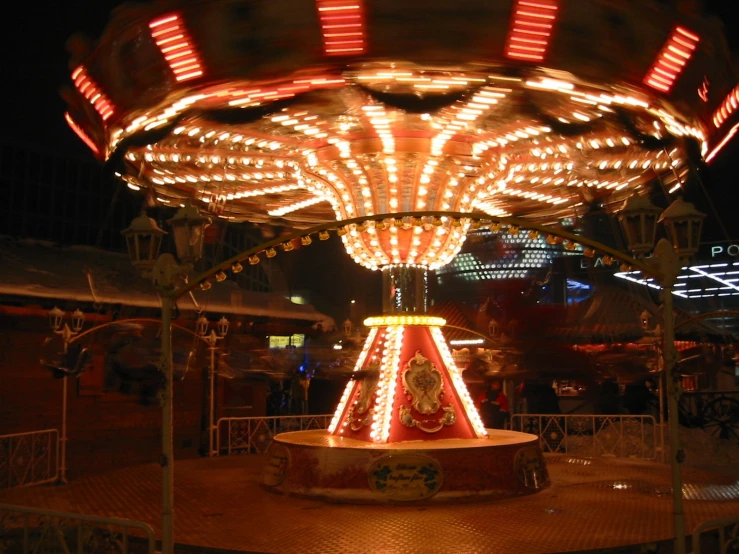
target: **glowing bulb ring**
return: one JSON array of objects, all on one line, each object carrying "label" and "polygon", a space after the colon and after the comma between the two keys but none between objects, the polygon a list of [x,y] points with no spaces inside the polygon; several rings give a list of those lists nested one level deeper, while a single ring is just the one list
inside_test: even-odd
[{"label": "glowing bulb ring", "polygon": [[446,324],[446,320],[440,317],[411,315],[405,316],[393,316],[388,315],[382,316],[370,317],[364,320],[364,325],[368,327],[391,326],[421,326],[442,327]]}]

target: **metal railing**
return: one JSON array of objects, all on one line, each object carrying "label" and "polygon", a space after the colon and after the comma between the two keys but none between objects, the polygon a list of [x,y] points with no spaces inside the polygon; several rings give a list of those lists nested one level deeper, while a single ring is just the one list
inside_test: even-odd
[{"label": "metal railing", "polygon": [[626,457],[646,459],[654,459],[657,452],[659,429],[653,416],[608,415],[517,414],[511,418],[511,429],[539,436],[542,452],[562,453],[593,457]]},{"label": "metal railing", "polygon": [[283,432],[316,429],[327,429],[334,414],[323,414],[321,415],[289,416],[259,417],[229,417],[219,419],[217,423],[217,450],[219,454],[241,454],[264,453],[270,445],[274,435]]},{"label": "metal railing", "polygon": [[59,434],[57,429],[47,429],[34,432],[0,435],[0,489],[16,488],[52,482],[57,481],[59,474]]},{"label": "metal railing", "polygon": [[146,523],[131,520],[52,511],[14,505],[0,504],[0,553],[29,554],[41,552],[45,554],[68,554],[74,552],[80,554],[105,552],[113,554],[154,554],[156,545],[153,529]]},{"label": "metal railing", "polygon": [[[692,539],[693,549],[691,554],[702,554],[702,552],[713,554],[728,554],[739,551],[739,517],[733,517],[705,522],[696,527],[693,533]],[[707,543],[702,545],[702,539]],[[703,545],[706,549],[702,550]]]}]

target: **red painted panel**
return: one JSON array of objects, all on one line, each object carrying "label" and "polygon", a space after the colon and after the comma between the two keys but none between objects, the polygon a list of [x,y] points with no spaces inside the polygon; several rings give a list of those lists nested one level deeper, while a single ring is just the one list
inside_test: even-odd
[{"label": "red painted panel", "polygon": [[[459,438],[476,438],[475,434],[469,419],[466,415],[464,407],[455,389],[448,371],[435,344],[428,327],[420,326],[407,326],[404,333],[400,359],[401,363],[397,376],[397,382],[390,433],[389,442],[413,440],[433,440]],[[409,427],[401,423],[398,414],[401,405],[411,406],[411,401],[404,391],[402,379],[402,374],[408,363],[419,351],[425,357],[441,372],[444,392],[441,401],[442,406],[452,405],[457,416],[456,421],[453,425],[443,427],[438,431],[430,433],[421,430],[417,427]],[[440,408],[436,414],[424,415],[412,408],[411,414],[415,420],[439,420],[444,413]]]}]

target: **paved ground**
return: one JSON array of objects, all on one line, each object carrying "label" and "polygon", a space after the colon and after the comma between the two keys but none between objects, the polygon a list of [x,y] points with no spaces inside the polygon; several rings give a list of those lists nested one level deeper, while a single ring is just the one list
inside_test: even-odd
[{"label": "paved ground", "polygon": [[[553,487],[535,495],[506,501],[444,506],[395,506],[391,507],[338,505],[273,495],[257,485],[263,459],[257,455],[178,461],[175,470],[176,541],[181,544],[264,553],[316,553],[325,554],[355,552],[384,554],[431,553],[534,554],[598,549],[668,539],[671,535],[671,504],[668,466],[646,462],[547,456]],[[151,464],[118,470],[58,487],[50,486],[0,491],[0,502],[148,521],[159,534],[160,478],[159,466]],[[739,474],[723,475],[685,469],[687,528],[691,530],[705,520],[739,515]]]}]

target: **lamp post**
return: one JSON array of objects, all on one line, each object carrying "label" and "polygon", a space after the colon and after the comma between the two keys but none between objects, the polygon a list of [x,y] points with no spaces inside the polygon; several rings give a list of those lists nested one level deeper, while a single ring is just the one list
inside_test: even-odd
[{"label": "lamp post", "polygon": [[[663,358],[663,345],[657,342],[654,345],[656,353],[656,361],[655,370],[658,374],[658,407],[659,413],[658,417],[660,429],[660,457],[662,462],[665,463],[664,418],[665,382],[662,364]],[[643,330],[645,334],[655,338],[657,337],[662,338],[662,325],[658,323],[654,329],[650,327],[651,315],[646,309],[640,316]]]},{"label": "lamp post", "polygon": [[222,339],[228,334],[229,322],[224,316],[217,322],[217,331],[212,329],[209,334],[207,333],[209,324],[208,319],[201,315],[196,322],[196,333],[208,346],[210,354],[209,379],[209,400],[208,441],[209,445],[208,456],[214,456],[219,454],[214,447],[214,435],[216,428],[214,421],[214,408],[215,404],[214,395],[216,370],[215,353],[218,348],[218,341]]},{"label": "lamp post", "polygon": [[[70,327],[64,320],[65,313],[57,307],[56,307],[49,312],[50,324],[52,331],[62,337],[63,343],[63,352],[65,356],[68,352],[68,346],[73,337],[80,333],[84,324],[84,314],[78,308],[73,312],[71,320],[72,326]],[[68,376],[65,374],[62,379],[63,384],[62,389],[62,421],[61,428],[59,460],[60,465],[59,476],[59,484],[67,484],[66,474],[67,470],[66,461],[67,427],[67,408],[68,386]]]},{"label": "lamp post", "polygon": [[670,456],[672,481],[673,521],[675,539],[674,554],[686,554],[685,523],[682,488],[682,463],[685,457],[680,441],[678,404],[681,391],[678,381],[679,373],[675,371],[677,364],[677,352],[674,345],[675,339],[673,301],[673,289],[681,268],[681,259],[694,255],[698,249],[704,213],[699,212],[690,204],[679,198],[660,214],[660,209],[653,205],[647,197],[632,196],[625,203],[622,210],[617,214],[631,251],[638,257],[648,253],[656,235],[656,229],[658,221],[664,225],[668,239],[660,239],[649,258],[659,276],[658,281],[662,289],[661,294],[663,312],[662,331],[662,354],[668,401],[668,413]]},{"label": "lamp post", "polygon": [[162,452],[159,463],[162,467],[162,533],[161,554],[170,554],[174,553],[173,498],[173,371],[171,330],[172,322],[172,312],[177,295],[177,283],[184,281],[194,262],[202,256],[204,229],[210,222],[209,218],[203,216],[188,201],[168,222],[172,229],[176,249],[180,264],[171,254],[165,253],[157,257],[165,231],[159,228],[155,221],[142,212],[122,233],[126,238],[128,251],[133,265],[146,277],[152,278],[162,303],[161,355],[159,368],[164,377],[164,388],[160,394],[162,414]]}]

